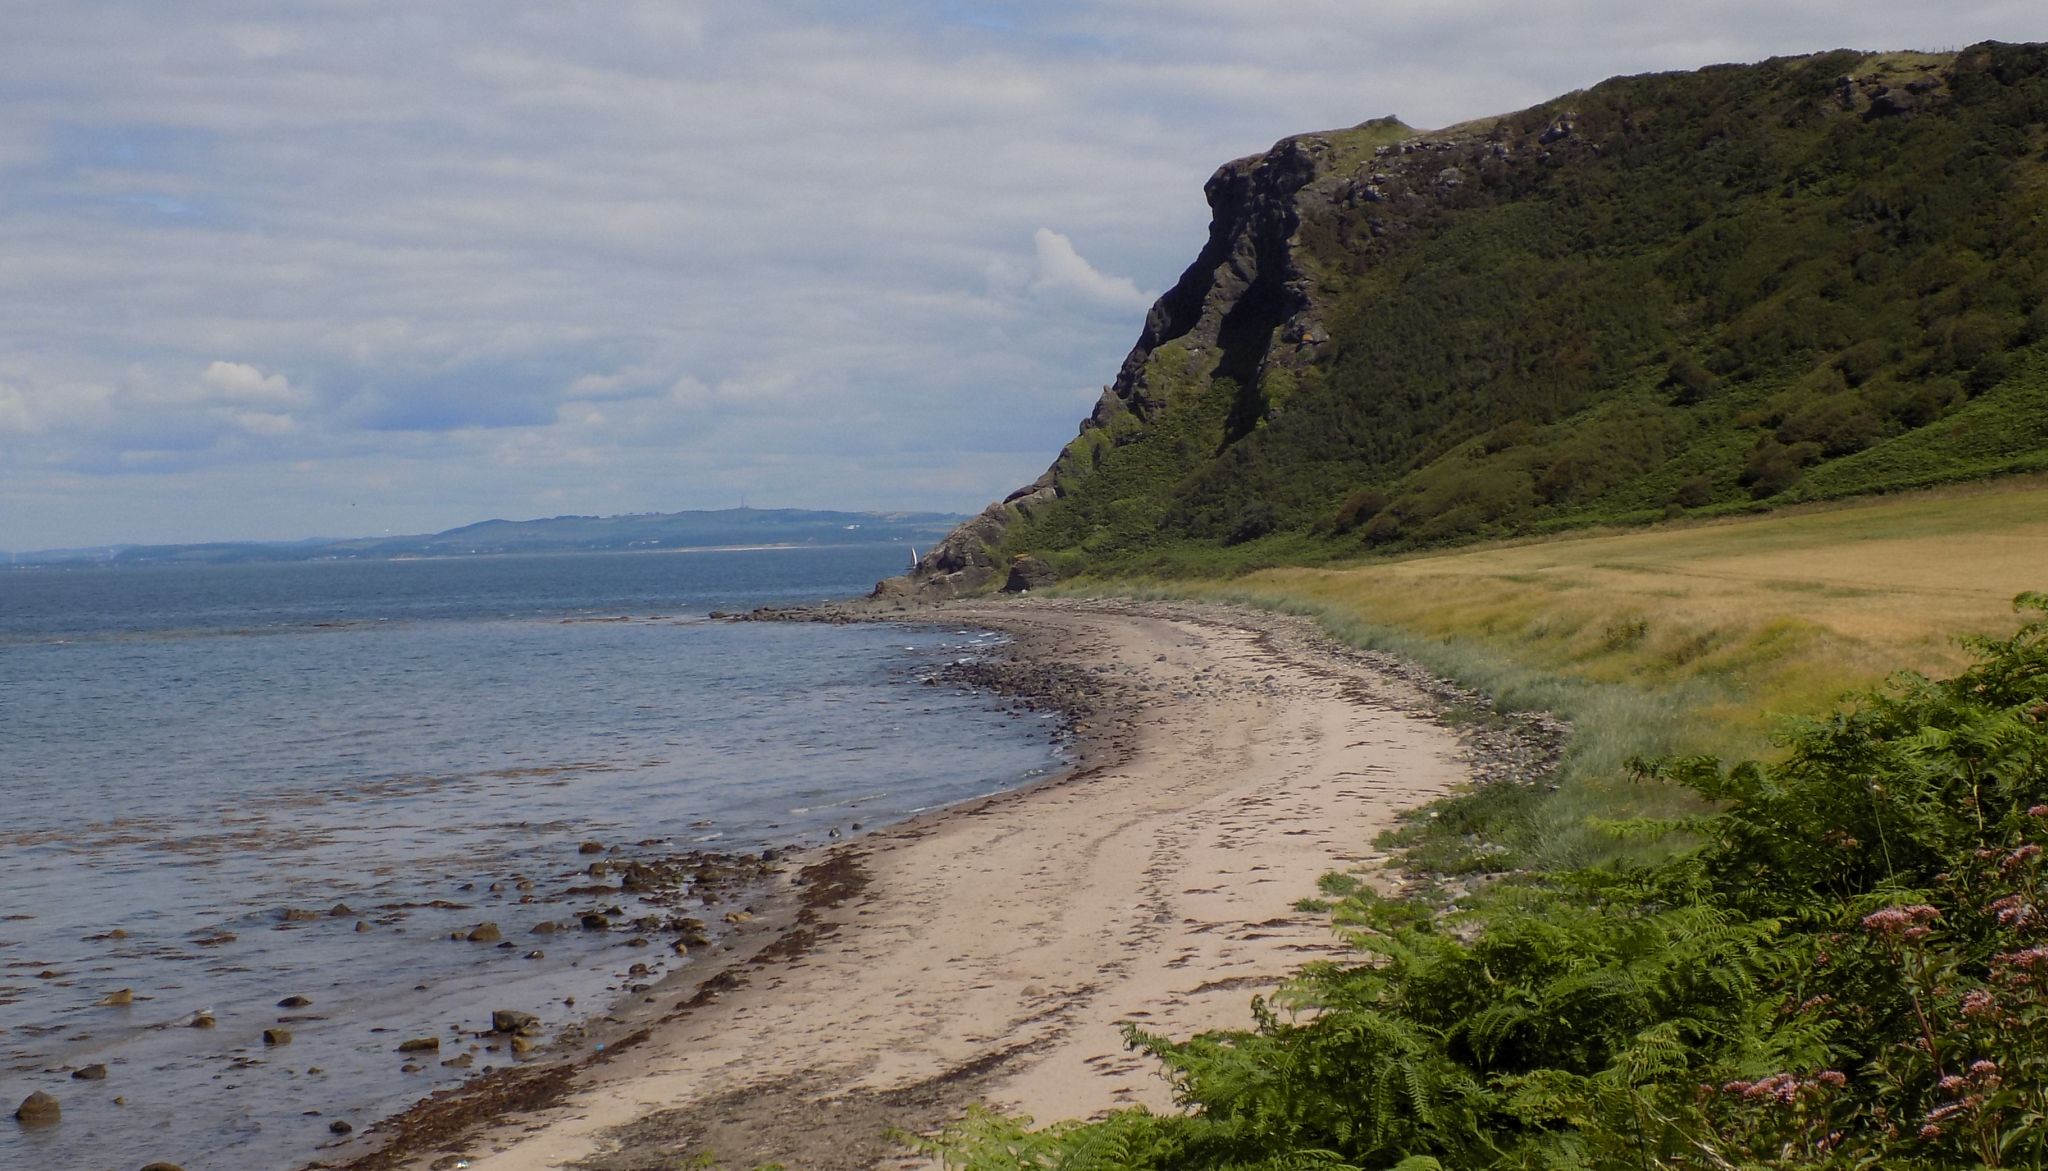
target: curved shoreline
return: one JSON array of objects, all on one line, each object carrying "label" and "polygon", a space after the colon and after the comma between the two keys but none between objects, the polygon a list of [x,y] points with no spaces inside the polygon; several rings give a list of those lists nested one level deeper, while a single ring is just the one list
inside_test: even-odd
[{"label": "curved shoreline", "polygon": [[1304,620],[1194,605],[1032,599],[863,616],[866,620],[984,625],[1013,635],[1012,656],[977,683],[1063,705],[1075,722],[1082,759],[1068,774],[944,809],[802,857],[771,912],[713,969],[686,970],[604,1023],[613,1039],[601,1054],[527,1066],[381,1125],[391,1141],[347,1167],[579,1168],[639,1171],[709,1152],[723,1165],[859,1169],[903,1161],[888,1130],[929,1131],[976,1101],[1052,1119],[1134,1104],[1171,1109],[1169,1086],[1123,1046],[1121,1023],[1173,1035],[1250,1025],[1249,1001],[1307,961],[1345,953],[1322,917],[1295,909],[1322,873],[1380,863],[1370,841],[1398,815],[1478,773],[1540,771],[1555,750],[1541,728],[1510,743],[1474,743],[1445,728],[1436,715],[1456,694],[1396,660],[1337,647]]}]

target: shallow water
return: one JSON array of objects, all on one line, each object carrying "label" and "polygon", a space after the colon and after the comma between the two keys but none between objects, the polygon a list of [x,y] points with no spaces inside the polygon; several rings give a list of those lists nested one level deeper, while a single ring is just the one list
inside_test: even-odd
[{"label": "shallow water", "polygon": [[[127,1168],[158,1158],[199,1169],[283,1167],[345,1156],[356,1142],[328,1133],[337,1118],[356,1128],[506,1058],[475,1040],[499,1007],[537,1012],[553,1031],[675,962],[660,937],[632,948],[632,930],[531,934],[533,926],[612,906],[642,915],[633,896],[593,894],[581,842],[604,842],[604,860],[801,844],[1022,782],[1059,764],[1048,724],[1007,716],[990,697],[916,684],[932,667],[991,645],[984,632],[704,622],[706,610],[846,595],[899,567],[901,546],[848,549],[0,573],[0,1098],[6,1109],[37,1088],[61,1098],[65,1121],[42,1131],[0,1124],[0,1167]],[[509,947],[449,940],[485,920],[498,924]],[[398,1041],[434,1035],[443,1048],[423,1060],[395,1053]],[[746,901],[742,891],[694,913],[709,921]],[[266,1048],[260,1033],[289,1017],[290,1043]],[[102,1082],[68,1077],[92,1062],[108,1067]],[[96,1003],[118,989],[133,990],[130,1006]]]}]

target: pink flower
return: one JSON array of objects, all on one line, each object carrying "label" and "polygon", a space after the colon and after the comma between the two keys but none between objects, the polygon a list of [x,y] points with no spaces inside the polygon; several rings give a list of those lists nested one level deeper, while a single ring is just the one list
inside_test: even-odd
[{"label": "pink flower", "polygon": [[1987,1059],[1980,1059],[1970,1064],[1969,1071],[1972,1075],[1980,1077],[1996,1073],[1998,1068],[1995,1062]]},{"label": "pink flower", "polygon": [[1941,914],[1935,907],[1922,905],[1888,907],[1865,916],[1860,922],[1865,929],[1877,934],[1903,934],[1939,919]]},{"label": "pink flower", "polygon": [[1993,915],[2002,927],[2021,927],[2032,923],[2037,916],[2036,908],[2021,895],[2013,894],[1998,898],[1984,908]]},{"label": "pink flower", "polygon": [[2042,854],[2042,847],[2034,843],[2028,843],[2012,851],[2001,863],[2001,869],[2009,871],[2020,865],[2034,861]]},{"label": "pink flower", "polygon": [[1964,994],[1961,1003],[1961,1012],[1967,1017],[1978,1019],[1997,1015],[1997,1003],[1992,993],[1985,989],[1978,988]]},{"label": "pink flower", "polygon": [[2048,804],[2037,804],[2030,807],[2027,811],[2028,815],[2037,818],[2048,818]]},{"label": "pink flower", "polygon": [[1840,1088],[1846,1085],[1848,1079],[1842,1072],[1834,1070],[1824,1070],[1817,1075],[1816,1080],[1821,1084],[1834,1088]]},{"label": "pink flower", "polygon": [[1941,1127],[1933,1123],[1928,1123],[1919,1130],[1919,1137],[1926,1140],[1932,1140],[1940,1137],[1943,1133]]},{"label": "pink flower", "polygon": [[1945,1092],[1953,1093],[1963,1088],[1967,1085],[1966,1079],[1957,1075],[1947,1075],[1940,1079],[1938,1086]]},{"label": "pink flower", "polygon": [[1991,964],[1994,973],[2009,969],[2021,969],[2029,971],[2036,971],[2048,967],[2048,947],[2036,946],[2018,951],[2003,954],[1993,957]]}]

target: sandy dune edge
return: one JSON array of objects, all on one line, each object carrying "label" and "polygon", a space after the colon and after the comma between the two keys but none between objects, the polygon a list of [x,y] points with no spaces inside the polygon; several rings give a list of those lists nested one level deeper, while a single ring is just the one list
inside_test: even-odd
[{"label": "sandy dune edge", "polygon": [[[706,1149],[730,1167],[779,1162],[795,1170],[913,1165],[886,1137],[887,1128],[927,1129],[977,1100],[1044,1119],[1090,1115],[1130,1103],[1170,1109],[1168,1085],[1121,1044],[1122,1021],[1173,1035],[1249,1024],[1249,1000],[1306,960],[1341,953],[1324,920],[1293,909],[1322,873],[1375,862],[1371,840],[1401,810],[1437,796],[1467,776],[1465,754],[1416,686],[1320,646],[1302,624],[1211,610],[1056,601],[950,608],[943,619],[1010,630],[1025,658],[1086,671],[1108,698],[1081,727],[1087,760],[1076,775],[880,832],[841,850],[866,878],[864,890],[822,913],[821,938],[799,954],[747,966],[743,984],[655,1028],[646,1041],[584,1072],[558,1106],[502,1120],[461,1144],[468,1167],[489,1171],[577,1166],[612,1171],[669,1168]],[[454,1166],[447,1147],[414,1155],[411,1167]]]}]

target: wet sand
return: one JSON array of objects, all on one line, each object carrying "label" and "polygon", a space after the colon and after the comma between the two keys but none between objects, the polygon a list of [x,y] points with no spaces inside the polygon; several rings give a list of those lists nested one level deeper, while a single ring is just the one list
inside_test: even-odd
[{"label": "wet sand", "polygon": [[1070,775],[882,830],[789,868],[783,912],[749,925],[723,968],[684,974],[694,985],[661,988],[638,1012],[615,1012],[612,1029],[633,1041],[571,1072],[541,1067],[497,1095],[515,1111],[477,1125],[461,1111],[403,1137],[377,1165],[509,1171],[564,1167],[622,1171],[672,1167],[708,1151],[724,1167],[781,1163],[795,1170],[920,1166],[888,1130],[929,1131],[977,1101],[1051,1121],[1137,1104],[1171,1110],[1170,1086],[1122,1041],[1124,1023],[1173,1036],[1250,1025],[1249,1001],[1305,962],[1345,954],[1324,917],[1295,909],[1322,874],[1381,862],[1371,842],[1398,814],[1446,792],[1485,762],[1433,717],[1440,701],[1384,661],[1333,649],[1300,621],[1196,607],[1060,601],[947,606],[936,618],[1002,629],[1016,637],[1018,688],[1089,708],[1077,725],[1082,764]]}]

